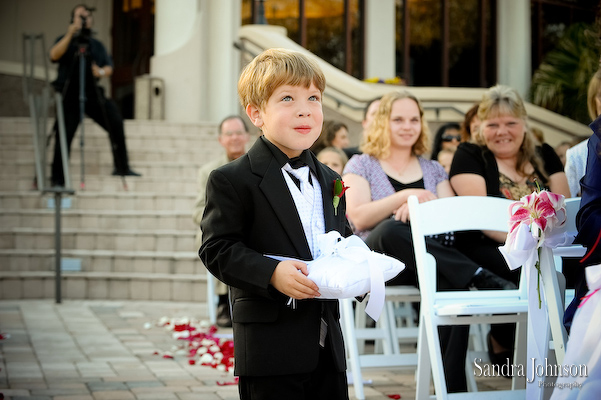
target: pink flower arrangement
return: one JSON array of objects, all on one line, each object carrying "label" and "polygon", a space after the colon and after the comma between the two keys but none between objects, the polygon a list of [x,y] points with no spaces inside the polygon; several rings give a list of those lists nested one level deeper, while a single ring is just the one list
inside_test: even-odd
[{"label": "pink flower arrangement", "polygon": [[516,204],[519,208],[510,216],[510,226],[507,239],[507,242],[511,243],[515,242],[520,228],[524,229],[527,227],[532,236],[538,243],[537,247],[541,247],[544,243],[545,239],[545,235],[557,228],[563,226],[566,220],[565,200],[563,195],[559,195],[545,190],[542,190],[523,197],[520,201],[514,202],[510,208],[510,212],[515,209]]},{"label": "pink flower arrangement", "polygon": [[[540,190],[523,197],[509,207],[510,217],[509,224],[510,226],[505,245],[500,249],[508,254],[504,254],[511,269],[518,267],[510,264],[515,259],[507,256],[513,251],[519,253],[525,250],[538,250],[535,260],[535,266],[538,272],[537,287],[539,304],[541,308],[540,281],[541,272],[540,267],[540,250],[542,246],[554,247],[558,244],[553,240],[549,243],[549,238],[554,235],[555,231],[564,226],[566,219],[565,199],[563,195],[559,195],[545,190]],[[517,257],[517,262],[526,263],[532,256],[525,257]]]}]

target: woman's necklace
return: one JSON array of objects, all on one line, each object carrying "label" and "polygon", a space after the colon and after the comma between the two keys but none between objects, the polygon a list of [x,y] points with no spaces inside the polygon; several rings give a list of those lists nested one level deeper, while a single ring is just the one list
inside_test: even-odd
[{"label": "woman's necklace", "polygon": [[413,161],[413,157],[411,157],[399,167],[391,162],[392,161],[385,161],[386,164],[391,171],[396,175],[400,177],[403,177],[407,171],[408,170],[410,170],[410,167]]}]

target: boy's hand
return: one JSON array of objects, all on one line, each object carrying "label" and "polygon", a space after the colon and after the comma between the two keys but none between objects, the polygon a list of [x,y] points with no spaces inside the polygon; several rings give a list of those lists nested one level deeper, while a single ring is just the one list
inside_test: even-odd
[{"label": "boy's hand", "polygon": [[306,277],[308,271],[306,263],[297,261],[287,260],[281,262],[277,265],[270,282],[278,291],[294,299],[309,299],[319,297],[318,286],[312,281]]}]

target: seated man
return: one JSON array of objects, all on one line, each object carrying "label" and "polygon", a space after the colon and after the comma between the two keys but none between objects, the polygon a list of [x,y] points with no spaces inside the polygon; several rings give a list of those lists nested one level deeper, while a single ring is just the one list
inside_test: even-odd
[{"label": "seated man", "polygon": [[[246,153],[246,146],[250,138],[246,124],[240,116],[228,116],[219,124],[219,134],[218,139],[221,146],[225,149],[225,153],[218,158],[212,161],[207,163],[200,168],[198,175],[198,182],[199,190],[194,209],[193,216],[194,223],[199,227],[206,203],[206,186],[209,175],[213,170],[227,163],[236,159]],[[229,305],[227,286],[216,279],[216,292],[219,296],[216,324],[221,327],[232,327]],[[197,236],[196,246],[200,248],[201,240],[201,231],[199,230]]]}]

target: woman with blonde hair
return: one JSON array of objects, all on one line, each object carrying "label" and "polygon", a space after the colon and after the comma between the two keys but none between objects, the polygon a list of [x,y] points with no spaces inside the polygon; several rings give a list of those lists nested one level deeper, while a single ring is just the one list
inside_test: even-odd
[{"label": "woman with blonde hair", "polygon": [[[407,91],[391,92],[383,97],[361,148],[363,154],[353,156],[346,165],[343,176],[346,185],[351,188],[346,192],[347,216],[358,236],[362,237],[371,249],[396,258],[405,263],[406,269],[388,284],[417,286],[416,266],[408,221],[407,197],[415,194],[421,202],[454,195],[443,167],[437,162],[426,159],[421,156],[429,150],[429,131],[421,104],[417,98]],[[427,238],[428,251],[437,259],[438,289],[493,288],[507,288],[515,286],[479,266],[454,248],[452,233],[438,238]],[[446,382],[449,392],[466,391],[465,362],[467,348],[468,328],[461,326],[441,328],[441,339],[443,343],[443,360]]]},{"label": "woman with blonde hair", "polygon": [[[481,124],[476,136],[477,143],[463,143],[459,145],[452,162],[450,174],[450,183],[458,196],[494,196],[517,200],[541,187],[570,198],[569,190],[561,161],[552,147],[546,144],[538,145],[527,123],[527,113],[524,103],[516,90],[504,85],[498,85],[491,88],[484,94],[477,113]],[[485,265],[498,275],[517,284],[519,279],[519,271],[510,271],[498,250],[499,246],[505,242],[506,234],[499,232],[477,232],[456,234],[456,247],[475,262]],[[511,364],[515,333],[514,324],[495,326],[488,338],[490,359],[493,364],[505,364],[509,358]]]},{"label": "woman with blonde hair", "polygon": [[[518,200],[523,196],[529,194],[539,186],[570,198],[569,190],[561,161],[552,147],[544,143],[538,147],[534,137],[528,126],[526,109],[522,99],[515,89],[502,85],[498,85],[489,89],[484,95],[478,111],[478,116],[482,122],[476,137],[477,144],[461,143],[455,155],[450,173],[452,187],[458,195],[488,195]],[[505,237],[498,237],[500,242]]]}]

